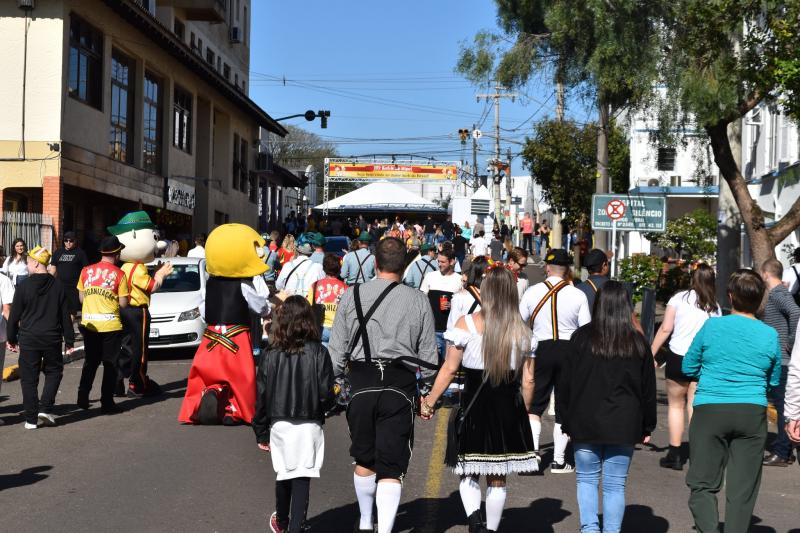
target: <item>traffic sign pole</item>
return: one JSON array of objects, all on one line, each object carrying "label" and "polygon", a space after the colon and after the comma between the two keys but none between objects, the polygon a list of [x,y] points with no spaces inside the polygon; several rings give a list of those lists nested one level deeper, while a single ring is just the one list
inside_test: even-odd
[{"label": "traffic sign pole", "polygon": [[611,261],[611,278],[613,279],[616,275],[616,258],[617,252],[616,241],[617,219],[613,219],[612,222],[611,245],[612,258]]}]

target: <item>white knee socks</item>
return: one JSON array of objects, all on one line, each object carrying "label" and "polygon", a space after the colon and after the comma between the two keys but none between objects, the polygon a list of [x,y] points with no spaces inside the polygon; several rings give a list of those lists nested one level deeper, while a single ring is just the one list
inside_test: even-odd
[{"label": "white knee socks", "polygon": [[565,453],[567,445],[569,441],[569,437],[562,432],[561,425],[560,423],[555,423],[553,429],[554,451],[554,462],[562,465],[565,461]]},{"label": "white knee socks", "polygon": [[506,498],[506,487],[504,486],[499,487],[495,486],[491,486],[487,488],[486,497],[486,528],[492,531],[497,531],[501,518]]},{"label": "white knee socks", "polygon": [[480,485],[477,478],[469,476],[465,476],[461,481],[459,486],[459,490],[462,501],[467,517],[471,515],[476,511],[480,509],[482,497]]},{"label": "white knee socks", "polygon": [[534,448],[538,453],[539,449],[540,438],[542,425],[540,419],[536,418],[529,414],[529,420],[533,437]]},{"label": "white knee socks", "polygon": [[373,505],[375,501],[377,487],[375,474],[365,477],[354,474],[353,481],[361,515],[359,529],[364,529],[373,530]]},{"label": "white knee socks", "polygon": [[402,487],[401,483],[383,482],[378,484],[375,499],[377,508],[378,526],[378,533],[391,533],[392,531],[398,508],[401,497]]}]

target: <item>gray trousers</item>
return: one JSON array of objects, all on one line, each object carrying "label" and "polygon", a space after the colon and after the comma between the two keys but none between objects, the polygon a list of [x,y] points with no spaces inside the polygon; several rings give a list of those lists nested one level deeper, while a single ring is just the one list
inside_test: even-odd
[{"label": "gray trousers", "polygon": [[[4,341],[0,343],[0,370],[1,372],[3,368],[4,370],[4,365],[6,349],[6,342]],[[2,387],[2,376],[0,373],[0,391]]]}]

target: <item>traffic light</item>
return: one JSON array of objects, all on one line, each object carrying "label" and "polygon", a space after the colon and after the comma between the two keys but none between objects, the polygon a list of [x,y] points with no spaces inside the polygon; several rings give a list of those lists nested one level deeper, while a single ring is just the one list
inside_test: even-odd
[{"label": "traffic light", "polygon": [[459,129],[458,132],[460,138],[461,144],[466,144],[467,138],[469,137],[469,133],[470,133],[468,129]]},{"label": "traffic light", "polygon": [[319,110],[321,111],[318,111],[317,115],[320,119],[320,126],[323,130],[327,128],[327,120],[329,116],[330,118],[330,111],[323,110]]}]

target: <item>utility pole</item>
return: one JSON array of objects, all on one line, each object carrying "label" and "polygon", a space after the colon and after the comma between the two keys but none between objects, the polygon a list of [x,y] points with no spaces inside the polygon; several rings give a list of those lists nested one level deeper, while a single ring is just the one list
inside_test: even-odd
[{"label": "utility pole", "polygon": [[[513,184],[511,170],[511,162],[512,156],[510,147],[507,150],[507,158],[506,165],[507,163],[506,176],[506,199],[505,206],[506,210],[509,214],[509,218],[511,218],[511,207],[513,188]],[[512,225],[510,219],[507,223],[509,225],[509,229]]]},{"label": "utility pole", "polygon": [[[561,212],[554,211],[551,231],[550,235],[551,245],[552,248],[562,248],[562,221]],[[564,119],[565,105],[565,86],[559,75],[556,79],[556,120],[561,123]]]},{"label": "utility pole", "polygon": [[501,203],[501,190],[500,186],[501,178],[498,166],[500,162],[500,100],[503,98],[510,98],[513,102],[517,95],[516,93],[502,92],[505,88],[496,82],[494,94],[481,94],[477,96],[478,102],[483,98],[488,101],[490,98],[494,101],[495,129],[495,151],[493,181],[493,193],[495,202],[495,219],[499,225],[502,210]]},{"label": "utility pole", "polygon": [[472,150],[473,172],[473,191],[477,191],[480,186],[479,170],[477,163],[477,128],[476,124],[473,124],[472,133]]}]

